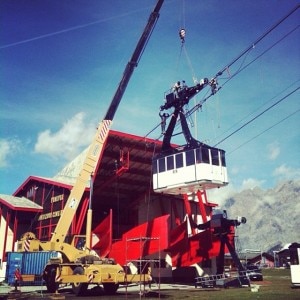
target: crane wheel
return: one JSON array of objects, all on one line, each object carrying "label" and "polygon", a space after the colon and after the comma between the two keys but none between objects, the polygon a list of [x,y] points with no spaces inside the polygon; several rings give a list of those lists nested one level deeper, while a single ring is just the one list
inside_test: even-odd
[{"label": "crane wheel", "polygon": [[[72,289],[73,293],[77,296],[81,296],[85,295],[88,287],[88,283],[72,283]],[[82,275],[84,274],[84,270],[83,267],[79,266],[77,266],[73,271],[73,275]]]},{"label": "crane wheel", "polygon": [[105,294],[111,295],[115,294],[119,287],[119,284],[109,283],[103,283],[103,286]]}]

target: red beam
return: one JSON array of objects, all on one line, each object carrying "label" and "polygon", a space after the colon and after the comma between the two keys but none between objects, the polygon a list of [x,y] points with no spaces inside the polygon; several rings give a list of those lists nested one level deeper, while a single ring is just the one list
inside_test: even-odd
[{"label": "red beam", "polygon": [[203,192],[206,196],[206,192],[204,191],[202,192],[198,190],[197,193],[198,201],[201,214],[203,222],[204,223],[208,222],[207,221],[207,216],[206,211],[202,198],[202,196]]}]

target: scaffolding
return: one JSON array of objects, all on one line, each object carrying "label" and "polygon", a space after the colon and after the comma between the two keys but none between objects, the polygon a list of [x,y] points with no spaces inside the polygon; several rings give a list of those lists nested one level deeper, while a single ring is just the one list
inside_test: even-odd
[{"label": "scaffolding", "polygon": [[[126,274],[130,270],[129,265],[132,264],[137,264],[136,268],[137,270],[135,274],[142,278],[142,274],[146,274],[147,273],[151,275],[152,268],[151,265],[158,266],[158,279],[156,283],[158,288],[158,292],[160,296],[161,272],[161,256],[160,241],[160,237],[149,237],[141,236],[139,237],[127,238],[126,241]],[[144,254],[145,252],[146,244],[148,247],[151,241],[157,241],[158,246],[157,247],[157,251],[154,253],[158,253],[158,258],[152,258],[146,259]],[[140,298],[147,293],[146,290],[146,283],[140,280],[139,287],[139,292]],[[130,247],[136,247],[138,244],[139,250],[139,254],[138,258],[135,257],[131,259],[130,256]],[[150,280],[149,285],[149,291],[152,287],[152,283]],[[126,295],[128,290],[126,285]],[[151,277],[153,281],[153,277],[151,276]]]}]

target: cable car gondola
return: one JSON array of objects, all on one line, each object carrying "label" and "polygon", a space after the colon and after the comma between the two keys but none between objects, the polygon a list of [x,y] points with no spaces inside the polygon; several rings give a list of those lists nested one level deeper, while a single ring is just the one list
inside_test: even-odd
[{"label": "cable car gondola", "polygon": [[[166,95],[166,103],[159,109],[162,111],[174,107],[167,130],[164,133],[164,130],[167,114],[160,114],[162,121],[162,126],[164,137],[161,152],[153,158],[152,164],[153,182],[153,188],[155,192],[170,194],[182,194],[220,187],[228,184],[225,156],[225,151],[221,149],[215,148],[200,142],[193,138],[190,132],[183,109],[184,105],[188,104],[189,100],[207,85],[211,83],[206,78],[193,87],[187,87],[183,81],[182,85],[178,81],[170,93]],[[178,148],[171,147],[171,139],[178,117],[180,118],[182,130],[187,144]]]}]

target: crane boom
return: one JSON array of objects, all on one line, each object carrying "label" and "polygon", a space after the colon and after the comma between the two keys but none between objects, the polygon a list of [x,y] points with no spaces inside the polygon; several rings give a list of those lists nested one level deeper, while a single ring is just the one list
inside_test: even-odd
[{"label": "crane boom", "polygon": [[150,15],[146,26],[131,57],[130,61],[127,64],[121,80],[112,100],[108,110],[104,118],[104,119],[108,120],[112,120],[115,114],[122,97],[133,72],[135,67],[137,66],[149,39],[157,21],[159,17],[159,12],[164,0],[158,0],[156,5],[154,9]]},{"label": "crane boom", "polygon": [[49,293],[56,293],[60,284],[71,284],[73,291],[76,295],[84,295],[87,290],[89,284],[102,284],[105,292],[111,294],[116,292],[120,284],[125,284],[147,282],[151,281],[151,276],[148,269],[148,274],[127,274],[121,265],[115,262],[114,259],[102,257],[90,250],[91,244],[91,235],[92,211],[89,207],[87,214],[86,239],[86,243],[84,247],[76,247],[76,239],[79,237],[74,236],[71,243],[65,240],[74,217],[81,201],[86,188],[97,171],[99,164],[100,164],[114,116],[133,72],[141,57],[159,16],[159,12],[164,0],[157,0],[156,5],[150,16],[131,58],[126,66],[121,80],[103,120],[100,122],[95,135],[89,148],[81,170],[71,191],[55,229],[50,240],[45,242],[39,240],[30,232],[23,235],[17,246],[19,252],[27,252],[52,251],[59,252],[61,256],[50,258],[43,270],[43,279],[45,282]]},{"label": "crane boom", "polygon": [[127,64],[120,82],[104,118],[100,123],[94,138],[90,146],[81,171],[71,191],[61,216],[50,241],[54,248],[59,247],[59,244],[64,242],[69,229],[84,192],[89,181],[101,160],[105,145],[113,119],[131,76],[141,57],[159,16],[159,12],[164,0],[158,0],[154,9],[151,14],[130,60]]}]

